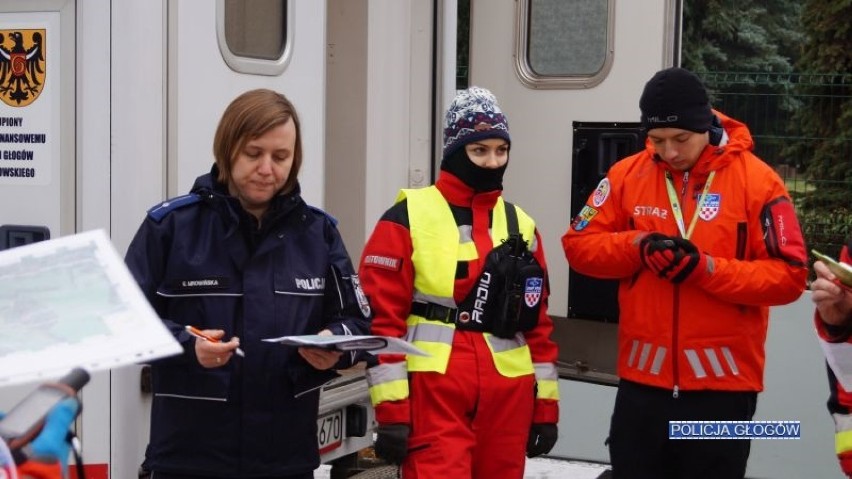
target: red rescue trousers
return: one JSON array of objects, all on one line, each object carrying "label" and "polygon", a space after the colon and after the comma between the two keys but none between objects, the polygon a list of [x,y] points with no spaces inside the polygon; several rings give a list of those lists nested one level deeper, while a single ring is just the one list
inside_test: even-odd
[{"label": "red rescue trousers", "polygon": [[446,375],[433,372],[413,372],[410,378],[410,393],[412,424],[408,456],[402,465],[402,478],[407,479],[427,479],[442,478],[465,479],[521,479],[524,473],[526,444],[533,416],[535,379],[533,374],[508,379],[497,371],[490,351],[481,333],[456,330]]}]

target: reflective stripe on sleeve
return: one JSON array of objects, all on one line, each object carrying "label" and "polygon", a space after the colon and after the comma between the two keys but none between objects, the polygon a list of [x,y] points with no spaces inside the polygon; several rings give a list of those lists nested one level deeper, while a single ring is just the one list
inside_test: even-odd
[{"label": "reflective stripe on sleeve", "polygon": [[852,451],[852,415],[835,413],[836,414],[831,414],[835,424],[835,450],[838,455]]},{"label": "reflective stripe on sleeve", "polygon": [[536,394],[536,399],[546,399],[559,400],[558,379],[557,369],[553,363],[534,363],[535,378],[537,383]]},{"label": "reflective stripe on sleeve", "polygon": [[408,398],[409,394],[408,378],[407,373],[407,366],[405,362],[393,363],[381,364],[367,369],[366,374],[369,387],[371,402],[374,406],[383,402],[400,400]]},{"label": "reflective stripe on sleeve", "polygon": [[835,433],[835,448],[836,454],[839,454],[847,452],[852,451],[852,431],[840,431]]},{"label": "reflective stripe on sleeve", "polygon": [[407,379],[403,380],[393,381],[370,387],[369,390],[371,403],[374,407],[383,402],[396,401],[406,399],[409,397],[409,383]]}]

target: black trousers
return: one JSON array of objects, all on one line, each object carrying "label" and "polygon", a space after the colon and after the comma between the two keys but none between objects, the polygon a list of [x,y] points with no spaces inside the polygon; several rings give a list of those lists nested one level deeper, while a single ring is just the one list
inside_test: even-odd
[{"label": "black trousers", "polygon": [[746,421],[752,419],[756,408],[757,392],[694,391],[680,392],[678,398],[673,397],[672,391],[643,385],[625,380],[621,380],[618,388],[608,441],[613,479],[678,479],[682,478],[699,479],[742,479],[745,474],[750,448],[750,440],[714,440],[708,439],[672,440],[668,439],[669,421],[697,420],[712,421],[726,420],[733,421]]}]

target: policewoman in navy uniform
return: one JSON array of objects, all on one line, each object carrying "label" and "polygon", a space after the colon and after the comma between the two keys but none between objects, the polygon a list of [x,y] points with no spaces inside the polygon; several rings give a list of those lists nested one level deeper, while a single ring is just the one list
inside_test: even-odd
[{"label": "policewoman in navy uniform", "polygon": [[507,121],[490,90],[472,87],[458,94],[447,111],[441,172],[436,184],[426,188],[401,190],[396,202],[380,219],[366,245],[361,259],[360,274],[374,313],[372,333],[405,338],[431,356],[379,355],[379,361],[367,369],[371,395],[379,425],[375,450],[382,458],[401,465],[402,477],[409,479],[522,478],[526,458],[549,452],[557,440],[558,392],[556,367],[557,345],[549,338],[554,326],[547,313],[548,290],[545,259],[541,241],[532,217],[502,198],[502,179],[509,160],[510,140]]},{"label": "policewoman in navy uniform", "polygon": [[[213,145],[215,163],[210,173],[198,177],[189,194],[169,200],[151,208],[127,251],[126,262],[154,309],[185,350],[182,354],[151,363],[154,394],[151,415],[151,433],[143,468],[152,472],[152,479],[227,478],[310,479],[319,464],[316,428],[320,384],[336,376],[334,369],[350,367],[356,359],[352,354],[314,348],[292,348],[261,341],[266,338],[307,334],[363,335],[369,331],[370,310],[333,218],[303,201],[297,177],[303,159],[298,115],[288,98],[271,90],[259,89],[243,93],[230,103],[219,122]],[[184,327],[192,325],[218,341],[206,341],[189,334]]]}]

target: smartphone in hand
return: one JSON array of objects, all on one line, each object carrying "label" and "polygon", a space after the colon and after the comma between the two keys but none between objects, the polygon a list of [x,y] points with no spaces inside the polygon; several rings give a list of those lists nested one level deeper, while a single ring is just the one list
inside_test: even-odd
[{"label": "smartphone in hand", "polygon": [[838,279],[841,283],[847,287],[852,288],[852,266],[837,261],[830,257],[815,250],[811,250],[812,254],[819,260],[823,262],[828,268]]}]

